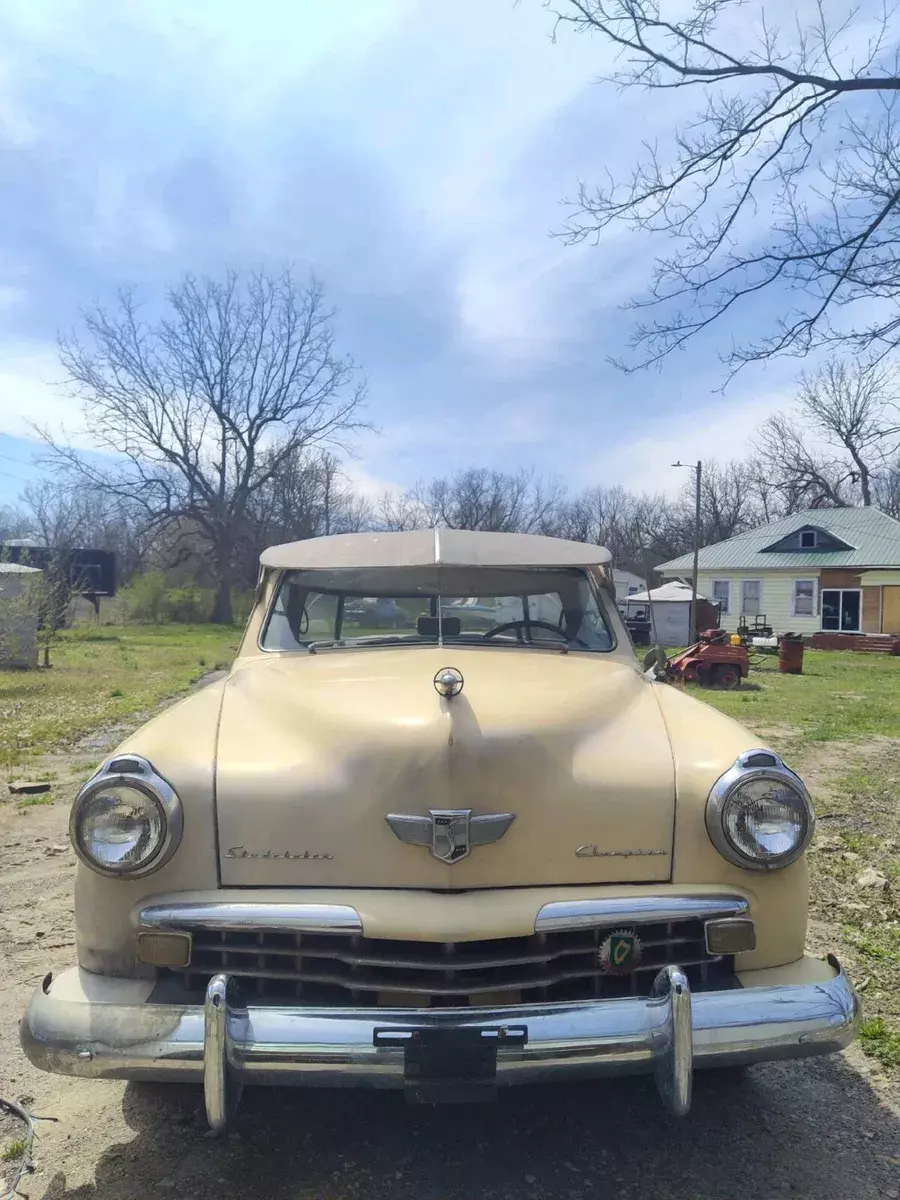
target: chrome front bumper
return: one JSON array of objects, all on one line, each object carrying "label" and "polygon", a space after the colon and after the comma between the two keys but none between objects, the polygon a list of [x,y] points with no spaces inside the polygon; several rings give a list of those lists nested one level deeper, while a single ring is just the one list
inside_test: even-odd
[{"label": "chrome front bumper", "polygon": [[[83,1077],[203,1082],[209,1123],[216,1131],[225,1125],[243,1083],[414,1088],[421,1084],[417,1047],[456,1036],[467,1048],[489,1045],[490,1082],[502,1085],[618,1074],[654,1073],[665,1104],[676,1115],[689,1110],[693,1069],[817,1055],[837,1051],[853,1040],[859,1018],[858,998],[836,959],[828,958],[835,975],[824,981],[697,993],[692,996],[684,973],[675,965],[659,971],[652,998],[466,1009],[345,1009],[262,1006],[240,1007],[228,977],[218,974],[209,984],[205,1006],[55,1000],[49,980],[34,993],[21,1025],[21,1042],[30,1062],[44,1070]],[[466,1082],[442,1077],[437,1083]]]}]

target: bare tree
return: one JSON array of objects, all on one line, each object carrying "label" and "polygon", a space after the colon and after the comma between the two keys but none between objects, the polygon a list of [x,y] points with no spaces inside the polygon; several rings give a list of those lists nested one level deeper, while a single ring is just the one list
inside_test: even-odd
[{"label": "bare tree", "polygon": [[874,483],[875,503],[878,508],[896,519],[900,519],[900,459],[896,459],[893,463],[889,464]]},{"label": "bare tree", "polygon": [[22,494],[22,503],[28,515],[31,530],[38,536],[42,545],[54,549],[65,549],[88,544],[87,527],[94,495],[90,490],[80,489],[74,481],[70,483],[63,480],[44,478],[25,487]]},{"label": "bare tree", "polygon": [[304,450],[284,459],[265,488],[260,491],[252,511],[255,528],[255,542],[259,546],[338,533],[357,532],[371,524],[371,506],[366,499],[355,493],[336,456],[330,451]]},{"label": "bare tree", "polygon": [[603,545],[609,549],[615,566],[642,570],[642,549],[648,530],[652,528],[654,539],[658,531],[663,505],[661,498],[637,497],[623,488],[599,486],[587,489],[561,505],[559,529],[562,536],[579,541]]},{"label": "bare tree", "polygon": [[395,491],[388,491],[383,494],[379,500],[373,520],[376,527],[390,532],[400,532],[428,528],[428,517],[422,506],[412,494]]},{"label": "bare tree", "polygon": [[167,315],[146,320],[133,288],[120,290],[112,313],[99,305],[83,315],[87,344],[74,335],[61,343],[61,359],[74,393],[82,400],[95,447],[117,456],[111,468],[44,433],[52,461],[90,486],[141,505],[152,528],[175,522],[194,531],[207,548],[217,581],[213,621],[232,622],[231,592],[243,543],[252,531],[251,509],[256,497],[300,450],[338,443],[360,425],[364,391],[353,362],[334,353],[333,312],[326,307],[319,283],[299,286],[289,271],[275,278],[259,272],[243,279],[232,271],[221,281],[187,276],[167,293]]},{"label": "bare tree", "polygon": [[851,466],[850,479],[858,488],[862,505],[869,506],[873,504],[873,480],[900,451],[900,409],[896,404],[897,388],[896,372],[877,360],[862,361],[831,359],[815,372],[801,376],[798,406],[807,423],[828,445],[844,451]]},{"label": "bare tree", "polygon": [[[708,545],[725,540],[756,526],[761,520],[753,478],[753,467],[740,459],[718,464],[714,459],[703,462],[701,477],[700,506],[700,545]],[[689,548],[693,546],[696,506],[695,482],[693,478],[686,480],[676,501],[668,507],[668,519],[665,529],[669,543]]]},{"label": "bare tree", "polygon": [[493,531],[546,533],[553,530],[563,493],[562,485],[554,480],[545,480],[526,469],[510,473],[478,467],[463,470],[448,478],[441,478],[417,485],[410,496],[421,514],[421,526]]},{"label": "bare tree", "polygon": [[0,541],[25,537],[31,533],[30,521],[28,515],[19,507],[12,507],[4,505],[0,507]]},{"label": "bare tree", "polygon": [[798,423],[796,414],[778,413],[764,421],[756,437],[757,451],[774,485],[781,494],[786,512],[794,512],[811,507],[841,507],[851,505],[854,501],[852,474],[837,455],[822,452],[813,446],[811,432]]},{"label": "bare tree", "polygon": [[[897,10],[885,0],[880,16],[864,26],[864,43],[853,37],[861,27],[860,9],[841,0],[818,0],[809,19],[786,12],[781,4],[751,12],[732,0],[695,0],[686,15],[666,17],[662,0],[570,0],[556,12],[558,22],[600,37],[618,52],[618,66],[609,79],[622,89],[643,88],[662,97],[670,89],[698,89],[704,98],[697,113],[674,128],[669,151],[650,144],[629,179],[581,188],[564,235],[571,241],[598,240],[608,225],[622,220],[634,228],[669,237],[673,249],[657,260],[647,296],[630,302],[633,309],[658,308],[659,316],[636,325],[631,366],[655,363],[762,292],[773,291],[769,309],[777,314],[769,331],[725,355],[732,368],[780,353],[802,354],[821,342],[848,341],[856,348],[893,349],[900,339],[900,147],[895,104],[900,85]],[[550,8],[566,0],[546,0]]]},{"label": "bare tree", "polygon": [[762,425],[758,438],[759,451],[770,479],[781,493],[790,512],[813,504],[840,505],[853,504],[871,505],[878,500],[880,479],[887,476],[900,451],[900,413],[896,401],[896,373],[876,359],[862,362],[831,359],[815,371],[802,375],[795,410],[786,414],[776,414]]}]

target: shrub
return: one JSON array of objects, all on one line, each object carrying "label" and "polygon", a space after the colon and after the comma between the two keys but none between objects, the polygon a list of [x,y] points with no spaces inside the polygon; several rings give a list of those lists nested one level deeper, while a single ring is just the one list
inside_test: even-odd
[{"label": "shrub", "polygon": [[166,592],[166,584],[164,574],[160,571],[149,571],[133,578],[130,583],[119,591],[119,598],[126,621],[160,624],[163,620],[163,611]]},{"label": "shrub", "polygon": [[[125,622],[153,624],[201,624],[209,621],[215,598],[214,589],[191,584],[168,588],[164,572],[155,569],[134,577],[128,585],[120,589],[117,597],[119,610]],[[254,593],[250,588],[234,592],[233,607],[236,623],[244,625],[254,604]]]}]

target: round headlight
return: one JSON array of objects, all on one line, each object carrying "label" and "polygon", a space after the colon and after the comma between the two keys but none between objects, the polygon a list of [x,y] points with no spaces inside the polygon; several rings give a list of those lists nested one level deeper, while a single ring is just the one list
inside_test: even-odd
[{"label": "round headlight", "polygon": [[707,803],[707,827],[711,840],[722,855],[736,865],[750,869],[769,869],[787,866],[801,855],[808,845],[814,831],[815,820],[809,796],[800,779],[775,756],[764,752],[771,765],[755,765],[763,756],[763,751],[743,756],[715,784]]},{"label": "round headlight", "polygon": [[70,833],[75,850],[85,863],[98,873],[116,876],[144,874],[156,869],[174,852],[181,835],[181,811],[177,796],[144,760],[129,759],[127,772],[115,770],[116,763],[111,764],[85,786],[74,803],[70,824]]}]

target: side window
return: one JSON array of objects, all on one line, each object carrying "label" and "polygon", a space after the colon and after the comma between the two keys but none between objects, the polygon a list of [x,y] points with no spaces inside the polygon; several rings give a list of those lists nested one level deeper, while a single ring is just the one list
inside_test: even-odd
[{"label": "side window", "polygon": [[793,584],[793,593],[792,614],[798,616],[813,616],[815,611],[815,582],[811,580],[795,580]]},{"label": "side window", "polygon": [[730,612],[730,580],[714,580],[712,586],[712,597],[714,602],[719,605],[721,614],[726,615]]},{"label": "side window", "polygon": [[741,580],[741,614],[748,616],[755,616],[761,614],[762,586],[761,580]]}]

